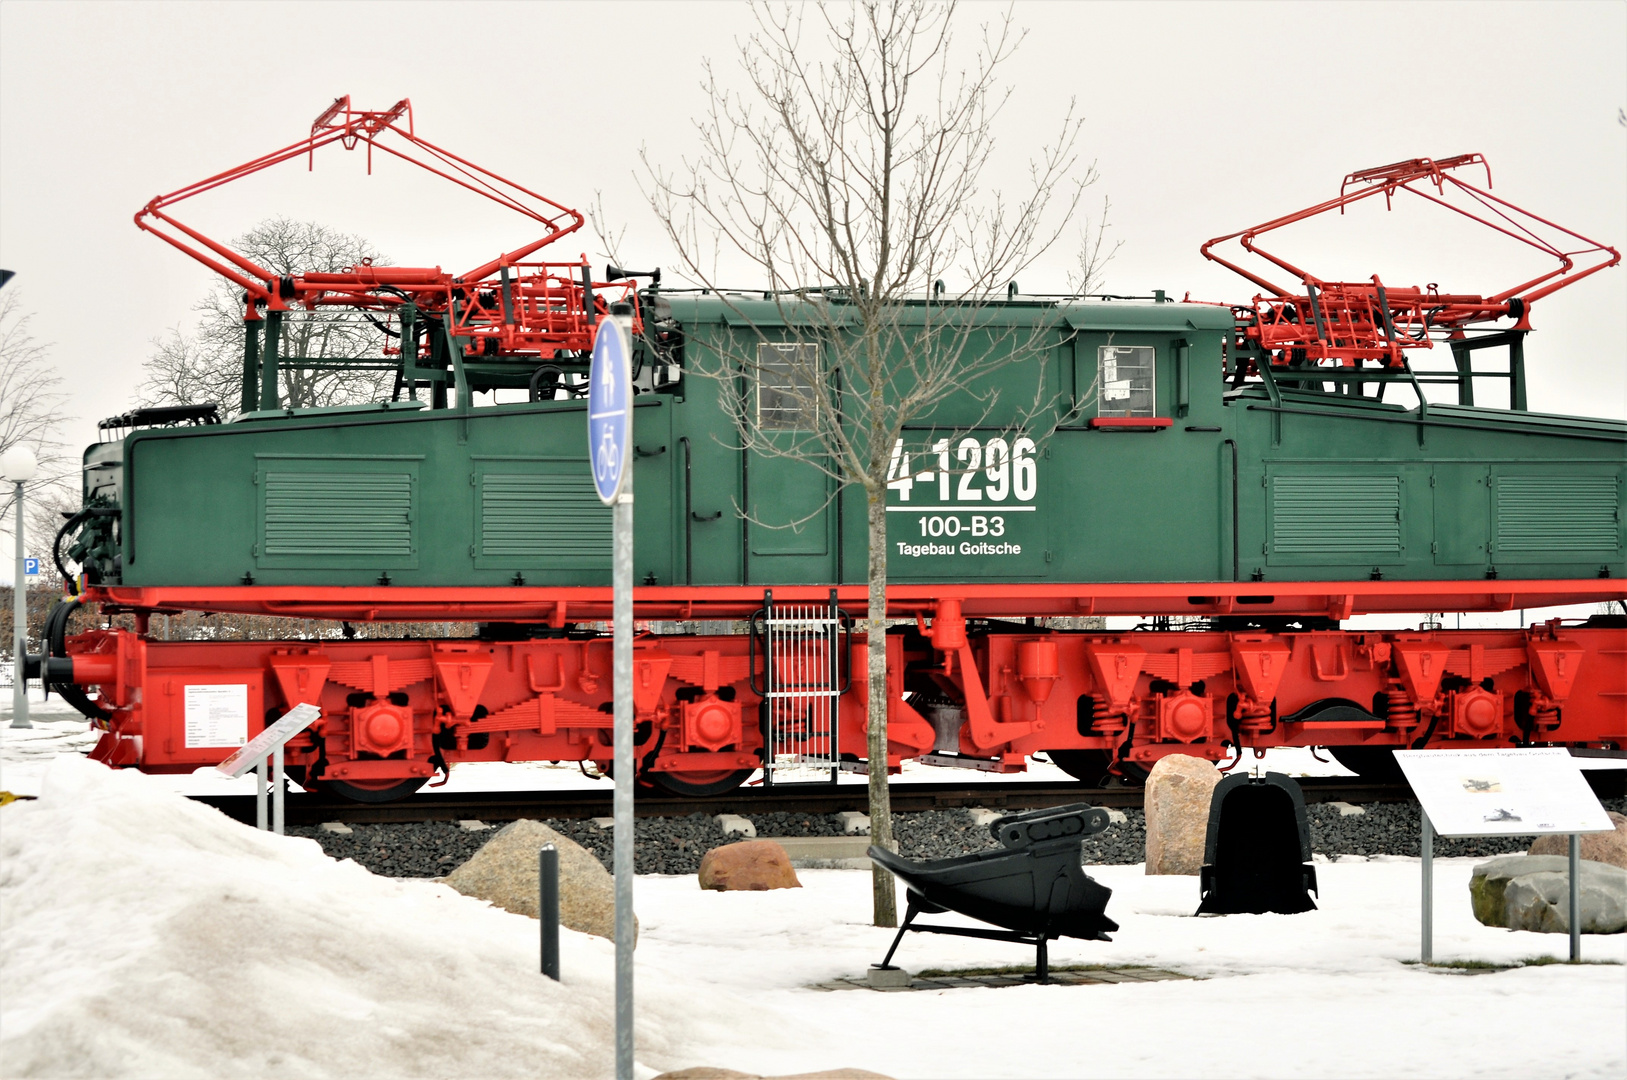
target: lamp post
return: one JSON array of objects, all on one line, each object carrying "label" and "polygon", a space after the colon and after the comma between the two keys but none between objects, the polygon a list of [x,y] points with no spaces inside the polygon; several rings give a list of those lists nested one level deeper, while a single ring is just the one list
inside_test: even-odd
[{"label": "lamp post", "polygon": [[25,570],[24,485],[36,475],[37,460],[32,450],[25,445],[17,444],[0,454],[0,476],[14,483],[15,517],[14,626],[13,642],[14,656],[13,728],[30,728],[25,678],[27,615],[27,587]]}]

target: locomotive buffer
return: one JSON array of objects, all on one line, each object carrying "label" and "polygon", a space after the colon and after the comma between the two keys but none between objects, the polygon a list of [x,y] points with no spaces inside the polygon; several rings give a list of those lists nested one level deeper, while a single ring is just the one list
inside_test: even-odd
[{"label": "locomotive buffer", "polygon": [[616,1080],[633,1080],[633,962],[634,786],[632,660],[633,497],[628,463],[632,431],[632,395],[629,333],[631,305],[612,304],[611,316],[600,322],[595,335],[589,379],[588,442],[590,467],[599,499],[613,508],[613,532],[614,828],[613,851],[614,884]]}]

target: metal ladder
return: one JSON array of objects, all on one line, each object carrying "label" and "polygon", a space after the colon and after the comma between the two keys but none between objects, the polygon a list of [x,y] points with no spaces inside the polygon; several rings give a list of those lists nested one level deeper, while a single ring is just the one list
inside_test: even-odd
[{"label": "metal ladder", "polygon": [[772,590],[765,590],[763,608],[751,617],[751,651],[762,648],[763,666],[760,685],[756,662],[752,660],[752,690],[763,699],[764,784],[835,784],[839,773],[839,697],[849,689],[851,673],[847,659],[850,650],[852,620],[838,608],[836,590],[831,589],[827,603],[783,604],[774,602]]}]

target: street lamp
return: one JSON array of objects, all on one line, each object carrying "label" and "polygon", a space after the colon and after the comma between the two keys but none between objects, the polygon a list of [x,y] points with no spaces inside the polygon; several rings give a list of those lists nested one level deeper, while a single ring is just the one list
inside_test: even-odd
[{"label": "street lamp", "polygon": [[15,510],[14,633],[14,708],[11,728],[30,728],[25,677],[27,615],[24,520],[24,485],[36,475],[38,464],[34,452],[25,445],[18,444],[7,449],[0,457],[0,478],[14,482]]}]

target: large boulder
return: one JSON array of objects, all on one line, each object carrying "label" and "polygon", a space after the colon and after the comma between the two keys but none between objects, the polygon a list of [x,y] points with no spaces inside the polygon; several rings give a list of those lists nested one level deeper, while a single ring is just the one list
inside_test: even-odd
[{"label": "large boulder", "polygon": [[[1569,894],[1568,857],[1517,855],[1498,858],[1474,867],[1470,885],[1473,913],[1482,924],[1543,933],[1569,933]],[[1627,869],[1584,859],[1579,866],[1581,932],[1607,934],[1627,931]]]},{"label": "large boulder", "polygon": [[1146,874],[1198,875],[1204,862],[1211,797],[1222,776],[1214,764],[1205,759],[1184,755],[1169,755],[1159,760],[1152,769],[1143,789],[1146,827]]},{"label": "large boulder", "polygon": [[[534,820],[518,820],[500,830],[468,860],[441,880],[465,895],[480,898],[506,910],[534,918],[539,917],[539,852],[545,844],[553,843],[559,851],[560,924],[571,929],[614,940],[614,879],[595,856],[567,837]],[[636,943],[638,924],[635,916],[634,925]]]},{"label": "large boulder", "polygon": [[762,891],[772,889],[801,887],[786,850],[773,840],[762,839],[735,843],[712,849],[703,856],[698,875],[701,888],[722,891]]},{"label": "large boulder", "polygon": [[[1584,860],[1608,864],[1627,869],[1627,816],[1612,811],[1607,814],[1615,827],[1613,832],[1583,834],[1580,838],[1580,857]],[[1547,856],[1551,855],[1568,856],[1568,835],[1551,834],[1536,838],[1528,851],[1529,855]]]}]

